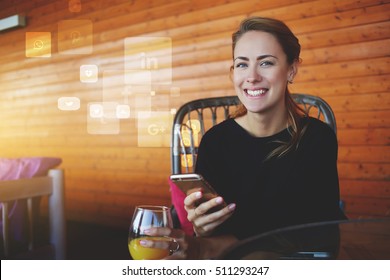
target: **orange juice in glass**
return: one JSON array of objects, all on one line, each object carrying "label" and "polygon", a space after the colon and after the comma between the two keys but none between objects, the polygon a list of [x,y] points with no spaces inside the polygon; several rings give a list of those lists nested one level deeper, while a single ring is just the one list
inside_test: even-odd
[{"label": "orange juice in glass", "polygon": [[140,240],[166,241],[169,242],[172,238],[161,236],[147,236],[143,231],[152,227],[172,227],[172,219],[169,208],[164,206],[150,206],[144,205],[142,206],[137,206],[134,212],[132,222],[129,229],[128,246],[131,257],[135,260],[153,260],[162,259],[168,256],[170,253],[168,249],[154,248],[147,248],[140,245]]}]

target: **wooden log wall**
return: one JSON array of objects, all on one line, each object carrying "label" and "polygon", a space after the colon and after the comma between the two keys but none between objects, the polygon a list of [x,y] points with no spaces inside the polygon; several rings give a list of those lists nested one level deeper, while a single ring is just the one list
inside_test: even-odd
[{"label": "wooden log wall", "polygon": [[[66,174],[66,209],[68,219],[127,227],[134,207],[139,204],[171,204],[167,182],[170,170],[169,130],[172,110],[183,103],[198,98],[234,94],[228,73],[231,62],[231,34],[244,17],[258,15],[278,18],[286,22],[298,36],[302,45],[302,64],[295,82],[291,88],[292,92],[309,93],[323,97],[333,108],[337,118],[339,149],[339,172],[342,198],[345,202],[348,217],[390,217],[390,1],[368,0],[241,0],[112,0],[15,0],[0,2],[0,19],[17,13],[27,15],[27,27],[0,32],[0,157],[45,156],[61,157]],[[156,60],[143,60],[150,66],[168,55],[168,61],[158,69],[151,79],[172,74],[171,83],[153,86],[152,91],[148,96],[132,93],[143,89],[129,87],[123,79],[126,67],[125,42],[141,36],[169,38],[167,52],[154,53]],[[90,114],[99,114],[99,104],[113,96],[130,107],[130,114],[125,110],[123,119],[108,118],[94,119]],[[72,20],[84,20],[83,32],[91,32],[88,38],[93,45],[81,45],[70,53],[66,53],[69,42],[78,44],[78,33],[69,35],[63,25]],[[49,32],[50,46],[50,57],[26,57],[26,47],[29,55],[41,51],[40,46],[28,45],[28,32]],[[80,69],[81,65],[97,65],[97,82],[86,83],[80,82]],[[60,111],[58,102],[61,97],[79,98],[80,106],[79,110]],[[144,131],[151,124],[157,124],[158,140]],[[63,107],[76,105],[69,100]],[[142,116],[144,109],[153,112]],[[100,107],[109,111],[113,108]]]}]

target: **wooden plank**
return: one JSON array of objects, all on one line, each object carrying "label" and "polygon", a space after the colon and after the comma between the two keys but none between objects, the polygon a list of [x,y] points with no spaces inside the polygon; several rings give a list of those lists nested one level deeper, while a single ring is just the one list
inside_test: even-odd
[{"label": "wooden plank", "polygon": [[365,180],[381,180],[388,181],[390,172],[390,163],[363,163],[355,162],[351,163],[343,162],[338,163],[339,176],[340,180],[348,179]]},{"label": "wooden plank", "polygon": [[351,77],[389,74],[390,66],[390,59],[387,57],[383,57],[366,60],[358,60],[346,62],[340,62],[324,64],[312,65],[308,66],[304,65],[301,65],[296,80],[300,82],[307,81],[328,80]]},{"label": "wooden plank", "polygon": [[351,146],[345,147],[343,146],[339,147],[339,162],[345,163],[348,162],[372,163],[377,163],[377,164],[390,162],[390,146],[371,146],[368,145],[364,146]]},{"label": "wooden plank", "polygon": [[384,181],[362,180],[340,180],[340,196],[362,197],[381,198],[381,199],[390,198],[390,181]]},{"label": "wooden plank", "polygon": [[390,95],[386,92],[381,93],[375,93],[355,95],[348,96],[332,97],[328,97],[327,100],[336,114],[339,112],[354,111],[386,111],[390,109]]},{"label": "wooden plank", "polygon": [[342,198],[345,200],[345,211],[352,214],[357,215],[369,215],[386,217],[390,217],[390,206],[389,199],[382,199],[362,197],[354,197],[346,196]]},{"label": "wooden plank", "polygon": [[371,58],[385,57],[390,55],[390,51],[388,47],[390,44],[390,39],[386,39],[382,40],[372,41],[367,42],[355,43],[337,46],[330,46],[308,50],[302,52],[302,59],[305,65],[318,64],[338,62],[352,61]]},{"label": "wooden plank", "polygon": [[[360,149],[364,147],[367,148],[374,148],[369,146],[378,145],[376,148],[379,148],[385,150],[386,148],[382,146],[390,145],[390,130],[387,128],[376,128],[369,127],[365,129],[339,129],[337,133],[339,141],[339,146],[346,146],[361,145]],[[386,155],[382,155],[381,158],[384,156]]]},{"label": "wooden plank", "polygon": [[289,25],[295,32],[298,36],[303,33],[319,32],[320,31],[337,29],[352,26],[367,24],[380,21],[388,21],[390,18],[388,11],[390,7],[390,4],[386,3],[381,5],[376,5],[369,7],[364,7],[343,12],[327,14],[310,18],[305,18],[289,22]]},{"label": "wooden plank", "polygon": [[[320,96],[326,99],[328,95],[329,96],[352,95],[350,94],[372,93],[386,91],[390,91],[390,75],[386,74],[384,75],[366,76],[363,80],[360,76],[356,77],[352,77],[336,79],[317,81],[294,82],[294,84],[290,85],[290,92],[298,92],[307,93]],[[299,78],[299,71],[298,76]]]},{"label": "wooden plank", "polygon": [[1,1],[0,4],[0,18],[4,18],[15,14],[22,14],[28,12],[26,11],[30,11],[39,5],[43,5],[51,1],[47,0],[38,0],[32,1],[18,0],[15,0],[11,1]]},{"label": "wooden plank", "polygon": [[361,25],[352,26],[331,30],[312,32],[305,34],[299,34],[299,40],[303,50],[313,49],[320,48],[328,46],[336,46],[340,45],[356,43],[386,39],[390,37],[390,21],[383,21],[379,22],[375,22],[367,24]]},{"label": "wooden plank", "polygon": [[340,111],[336,113],[337,124],[338,128],[355,128],[353,129],[360,128],[390,128],[390,110],[383,111],[375,110],[371,110],[369,111],[347,112]]}]

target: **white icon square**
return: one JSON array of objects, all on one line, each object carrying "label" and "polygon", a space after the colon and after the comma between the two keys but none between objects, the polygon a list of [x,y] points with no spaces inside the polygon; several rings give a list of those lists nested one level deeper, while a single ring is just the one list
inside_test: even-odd
[{"label": "white icon square", "polygon": [[104,109],[102,104],[90,104],[89,109],[89,114],[91,118],[102,118],[104,114]]},{"label": "white icon square", "polygon": [[76,97],[60,97],[58,100],[58,107],[60,110],[67,111],[72,111],[79,110],[80,108],[80,99]]},{"label": "white icon square", "polygon": [[171,135],[171,126],[173,118],[169,111],[144,111],[138,113],[137,123],[138,133],[138,147],[170,147]]},{"label": "white icon square", "polygon": [[126,119],[130,118],[130,109],[129,105],[118,105],[116,108],[116,117],[119,119]]},{"label": "white icon square", "polygon": [[87,128],[88,134],[98,134],[102,135],[113,134],[119,134],[120,130],[119,121],[116,117],[116,108],[118,104],[114,102],[103,102],[99,103],[96,102],[92,103],[88,103]]},{"label": "white icon square", "polygon": [[80,68],[80,81],[84,83],[96,83],[98,80],[98,66],[96,65],[81,65]]}]

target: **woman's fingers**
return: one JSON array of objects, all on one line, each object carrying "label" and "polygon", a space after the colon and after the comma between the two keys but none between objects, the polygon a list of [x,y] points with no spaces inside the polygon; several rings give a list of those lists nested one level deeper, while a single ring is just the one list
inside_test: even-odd
[{"label": "woman's fingers", "polygon": [[[157,240],[145,239],[141,239],[140,242],[141,246],[151,248],[155,248],[168,249],[172,254],[166,259],[184,259],[190,254],[191,256],[192,252],[188,252],[189,244],[188,238],[183,231],[179,229],[175,229],[164,227],[154,227],[149,229],[145,230],[145,233],[149,236],[164,236],[163,238]],[[165,237],[167,238],[164,240]]]},{"label": "woman's fingers", "polygon": [[[194,225],[195,233],[199,236],[207,236],[211,234],[215,229],[218,226],[228,219],[232,214],[237,206],[233,203],[224,207],[222,206],[226,204],[221,196],[214,197],[210,194],[203,194],[199,190],[188,195],[187,196],[184,201],[184,206],[187,212],[187,219]],[[207,197],[207,195],[211,195],[211,197]],[[204,201],[203,203],[199,203],[200,201]],[[197,202],[199,204],[200,205],[196,206]],[[223,209],[217,210],[222,207]]]},{"label": "woman's fingers", "polygon": [[[200,217],[194,221],[194,229],[197,236],[207,236],[211,234],[215,229],[217,227],[229,218],[230,218],[233,213],[235,206],[236,205],[229,205],[223,209],[217,212]],[[232,210],[228,207],[231,206]],[[225,209],[225,208],[229,209],[229,210]],[[225,214],[220,214],[223,213]]]},{"label": "woman's fingers", "polygon": [[198,191],[196,192],[194,192],[186,196],[184,203],[185,207],[190,209],[192,208],[196,208],[196,201],[198,201],[202,196],[202,192]]},{"label": "woman's fingers", "polygon": [[[225,203],[222,197],[219,196],[217,197],[212,196],[207,198],[207,194],[204,195],[200,192],[196,192],[189,195],[185,198],[184,203],[185,208],[188,214],[188,217],[191,222],[198,216],[201,216],[214,210],[214,209],[218,209],[222,207]],[[222,212],[218,212],[222,215],[226,214],[234,210],[235,204],[232,204]],[[198,206],[196,206],[196,202],[200,200],[203,202]]]},{"label": "woman's fingers", "polygon": [[185,237],[185,233],[181,230],[179,229],[175,229],[167,227],[154,227],[150,228],[143,231],[148,235],[153,236],[165,236],[174,238],[178,239],[182,239]]}]

